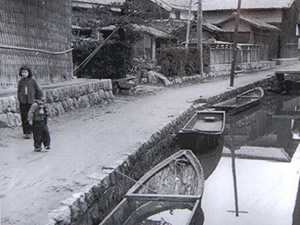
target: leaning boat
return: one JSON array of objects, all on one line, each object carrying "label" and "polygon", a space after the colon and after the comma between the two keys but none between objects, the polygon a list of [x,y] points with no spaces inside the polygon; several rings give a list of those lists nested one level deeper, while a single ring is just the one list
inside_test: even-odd
[{"label": "leaning boat", "polygon": [[264,91],[261,87],[257,87],[257,88],[252,89],[242,93],[231,99],[218,103],[212,106],[216,109],[223,110],[232,114],[240,112],[250,108],[258,104],[260,100],[264,95]]},{"label": "leaning boat", "polygon": [[150,224],[155,221],[155,217],[160,219],[161,215],[157,216],[158,213],[162,214],[169,211],[176,214],[176,210],[181,213],[185,210],[186,219],[183,225],[191,225],[202,224],[203,220],[203,213],[201,209],[201,200],[204,188],[204,176],[202,167],[199,161],[193,153],[189,150],[180,150],[160,163],[148,172],[139,180],[135,184],[127,193],[124,198],[104,220],[99,225],[127,225]]},{"label": "leaning boat", "polygon": [[225,111],[212,111],[204,110],[202,111],[197,111],[181,130],[179,131],[177,140],[177,144],[180,148],[185,149],[189,149],[197,153],[202,152],[206,152],[219,144],[222,139],[225,126]]}]

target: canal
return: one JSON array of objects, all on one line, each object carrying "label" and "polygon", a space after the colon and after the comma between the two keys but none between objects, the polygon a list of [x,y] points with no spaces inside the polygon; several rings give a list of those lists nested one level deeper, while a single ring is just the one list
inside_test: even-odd
[{"label": "canal", "polygon": [[222,152],[220,157],[215,157],[215,159],[219,159],[218,164],[206,180],[204,193],[202,201],[202,207],[205,219],[204,225],[230,224],[231,225],[250,225],[254,224],[259,225],[293,225],[293,214],[298,188],[300,165],[300,155],[298,146],[300,138],[300,96],[278,95],[266,92],[262,102],[256,107],[238,114],[226,116],[226,125]]},{"label": "canal", "polygon": [[[204,215],[204,222],[199,220],[199,225],[218,225],[222,224],[231,225],[293,225],[293,215],[298,188],[300,165],[300,153],[298,147],[300,136],[300,96],[282,95],[266,92],[264,97],[258,106],[234,115],[226,114],[226,125],[224,135],[219,145],[200,154],[196,154],[202,165],[206,181],[202,202],[202,215]],[[183,225],[192,211],[179,209],[176,210],[167,210],[151,217],[141,224],[164,224]]]}]

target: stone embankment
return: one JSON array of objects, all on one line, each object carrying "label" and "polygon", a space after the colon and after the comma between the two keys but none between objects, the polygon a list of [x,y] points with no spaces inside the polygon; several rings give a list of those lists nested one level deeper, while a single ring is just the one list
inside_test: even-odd
[{"label": "stone embankment", "polygon": [[[91,80],[87,82],[74,84],[66,85],[55,87],[43,87],[44,92],[45,96],[46,105],[48,105],[50,117],[53,117],[66,112],[73,110],[77,108],[83,108],[88,107],[92,105],[99,104],[112,100],[114,96],[112,90],[112,83],[110,79],[104,79],[102,80]],[[0,98],[0,128],[20,126],[21,125],[21,121],[19,113],[19,104],[16,96],[14,95]]]}]

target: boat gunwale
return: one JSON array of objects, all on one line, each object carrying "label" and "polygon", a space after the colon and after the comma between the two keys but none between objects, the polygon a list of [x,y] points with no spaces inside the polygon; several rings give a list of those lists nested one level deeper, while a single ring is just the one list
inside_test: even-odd
[{"label": "boat gunwale", "polygon": [[[203,194],[204,188],[204,174],[203,169],[199,161],[195,155],[193,154],[191,150],[186,149],[182,149],[167,158],[155,166],[139,179],[138,183],[136,183],[131,187],[127,193],[126,192],[125,198],[139,198],[140,200],[140,197],[144,196],[144,198],[148,200],[151,199],[159,201],[167,200],[168,201],[172,200],[172,198],[176,199],[176,200],[180,199],[182,201],[191,201],[191,199],[194,201],[201,198]],[[182,195],[162,194],[141,194],[133,193],[139,188],[143,185],[140,184],[146,185],[145,184],[156,172],[161,170],[165,167],[169,165],[175,159],[184,156],[188,158],[191,164],[195,170],[198,180],[198,185],[199,189],[195,191],[198,194],[192,195]],[[155,198],[159,195],[160,197],[159,198]],[[184,197],[187,196],[186,198]]]},{"label": "boat gunwale", "polygon": [[[196,211],[200,209],[201,207],[201,201],[199,198],[197,201],[192,203],[190,202],[181,202],[177,203],[166,201],[162,202],[152,201],[148,201],[147,203],[143,204],[136,209],[134,211],[127,219],[124,224],[126,225],[131,222],[133,221],[131,220],[135,221],[136,217],[147,217],[147,218],[161,212],[172,209],[187,209],[191,211],[191,213],[185,225],[190,225],[193,219],[196,214]],[[155,209],[149,212],[148,210],[148,215],[139,213],[141,212],[146,208],[153,208],[154,205]]]},{"label": "boat gunwale", "polygon": [[[251,89],[240,94],[235,97],[229,99],[218,103],[213,105],[214,108],[219,109],[223,109],[232,110],[244,107],[245,106],[250,105],[256,103],[264,96],[264,92],[263,88],[259,87],[257,87],[252,89]],[[233,105],[229,103],[236,102],[234,101],[238,98],[247,99],[249,100],[239,105]],[[245,95],[251,92],[257,91],[257,90],[262,94],[259,96],[248,96],[242,97]]]},{"label": "boat gunwale", "polygon": [[[213,111],[204,110],[200,111],[196,111],[194,114],[184,126],[179,132],[180,133],[196,133],[203,134],[214,135],[218,135],[223,133],[225,128],[225,111]],[[214,114],[218,114],[222,116],[222,125],[220,130],[212,131],[203,130],[199,129],[190,128],[186,128],[193,120],[198,114],[206,114],[204,113]]]}]

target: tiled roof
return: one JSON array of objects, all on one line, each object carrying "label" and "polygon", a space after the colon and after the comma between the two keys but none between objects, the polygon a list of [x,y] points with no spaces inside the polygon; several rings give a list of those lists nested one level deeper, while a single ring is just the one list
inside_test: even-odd
[{"label": "tiled roof", "polygon": [[279,28],[273,25],[267,23],[261,20],[258,20],[253,18],[249,19],[251,18],[247,18],[242,16],[239,18],[243,19],[243,20],[248,22],[257,27],[264,28],[262,29],[276,30],[280,30]]},{"label": "tiled roof", "polygon": [[[245,16],[240,16],[240,20],[244,21],[258,28],[269,30],[281,30],[278,27],[274,26],[263,21],[251,18],[243,17]],[[220,25],[228,21],[235,19],[235,18],[236,17],[232,16],[223,21],[218,24]]]},{"label": "tiled roof", "polygon": [[157,4],[168,11],[169,11],[173,8],[172,7],[170,3],[172,1],[168,0],[149,0],[151,1],[155,4]]},{"label": "tiled roof", "polygon": [[72,0],[73,7],[74,6],[82,6],[82,7],[90,5],[111,5],[113,3],[121,3],[121,4],[125,2],[125,0]]},{"label": "tiled roof", "polygon": [[[242,0],[241,4],[241,8],[246,9],[263,9],[282,8],[289,8],[295,0]],[[236,9],[238,5],[238,0],[203,0],[203,10],[206,11],[221,10]]]},{"label": "tiled roof", "polygon": [[160,30],[164,31],[169,34],[173,32],[173,31],[183,27],[186,26],[187,23],[185,21],[177,20],[170,20],[166,19],[168,20],[153,20],[148,22],[147,25],[157,29]]},{"label": "tiled roof", "polygon": [[[187,22],[186,21],[178,20],[153,20],[147,24],[149,26],[165,32],[170,34],[179,29],[183,28],[187,26]],[[203,23],[203,28],[212,32],[225,32],[222,29],[210,23],[206,22]]]},{"label": "tiled roof", "polygon": [[163,38],[176,38],[176,37],[165,32],[149,26],[133,24],[134,29],[136,29],[138,31],[144,32],[156,37]]},{"label": "tiled roof", "polygon": [[204,22],[203,25],[203,27],[205,27],[209,30],[216,32],[224,32],[224,30],[210,23],[206,22]]},{"label": "tiled roof", "polygon": [[[241,8],[246,9],[262,9],[283,8],[289,8],[295,0],[242,0],[241,4]],[[202,7],[203,11],[224,10],[236,9],[238,4],[238,0],[202,0]],[[166,4],[170,5],[172,8],[177,9],[188,9],[190,0],[163,0]],[[192,10],[195,11],[197,10],[197,4],[198,0],[192,0]],[[150,0],[154,2],[157,1],[163,1],[161,0]]]}]

